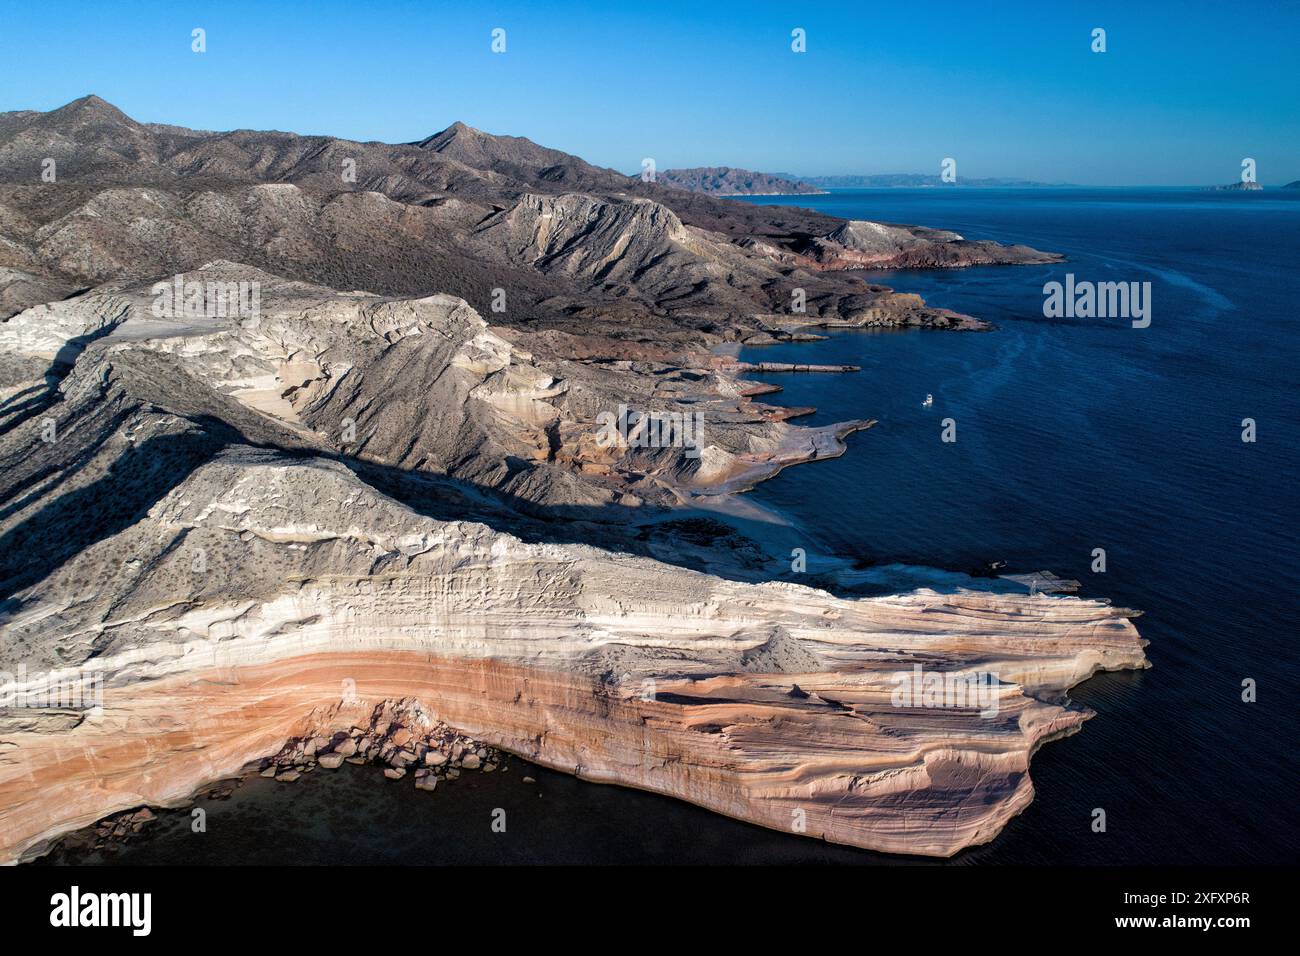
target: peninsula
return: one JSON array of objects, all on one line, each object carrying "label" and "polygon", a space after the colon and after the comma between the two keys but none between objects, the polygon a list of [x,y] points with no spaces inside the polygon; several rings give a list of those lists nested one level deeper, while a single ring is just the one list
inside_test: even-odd
[{"label": "peninsula", "polygon": [[[987,325],[870,281],[862,269],[1060,261],[1053,253],[968,239],[941,229],[841,220],[797,207],[752,205],[634,179],[549,148],[457,124],[418,143],[388,145],[276,132],[205,132],[138,122],[93,95],[51,112],[0,113],[0,861],[32,857],[62,833],[138,807],[176,805],[200,787],[288,752],[332,765],[370,750],[402,778],[410,739],[453,741],[457,773],[494,748],[598,782],[645,788],[786,832],[882,851],[945,857],[990,839],[1033,799],[1029,760],[1042,743],[1077,730],[1090,714],[1064,695],[1096,671],[1147,666],[1133,612],[1102,601],[959,574],[883,595],[858,588],[859,571],[811,587],[758,541],[698,512],[790,466],[841,455],[869,418],[807,428],[757,399],[772,388],[746,379],[735,346],[799,340],[817,326],[914,326],[955,332]],[[624,407],[639,414],[615,441],[603,440],[600,421]],[[918,669],[938,691],[899,698],[900,677]],[[700,423],[685,442],[671,427],[645,442],[645,422],[685,422]],[[443,771],[433,758],[415,782],[430,790]],[[412,730],[378,715],[418,714]]]}]

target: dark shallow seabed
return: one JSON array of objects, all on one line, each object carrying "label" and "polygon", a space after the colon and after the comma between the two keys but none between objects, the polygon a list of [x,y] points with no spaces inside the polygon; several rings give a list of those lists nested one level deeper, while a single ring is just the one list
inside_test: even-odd
[{"label": "dark shallow seabed", "polygon": [[[996,323],[994,333],[841,332],[824,342],[746,350],[744,359],[861,364],[854,375],[768,375],[786,389],[769,402],[818,407],[809,424],[875,417],[878,426],[850,438],[846,457],[789,469],[750,494],[806,533],[810,569],[827,558],[908,562],[960,569],[1003,558],[1017,571],[1045,569],[1083,581],[1083,593],[1139,610],[1152,670],[1097,676],[1071,695],[1098,713],[1079,734],[1045,746],[1032,761],[1036,801],[991,844],[959,854],[955,863],[1291,863],[1300,847],[1295,809],[1297,718],[1296,547],[1300,356],[1296,309],[1300,298],[1300,193],[1229,194],[1167,190],[927,190],[845,191],[798,201],[835,215],[953,228],[968,238],[1020,242],[1069,256],[1062,265],[869,274],[873,280]],[[759,829],[659,796],[581,782],[513,760],[509,774],[467,775],[429,795],[384,779],[375,767],[317,771],[292,785],[252,779],[229,800],[208,802],[208,833],[191,834],[188,813],[166,816],[110,859],[122,862],[898,863],[906,861]],[[1042,286],[1069,273],[1080,280],[1152,282],[1152,325],[1135,330],[1126,319],[1044,319]],[[957,443],[940,442],[941,419],[957,420]],[[1257,420],[1258,442],[1241,442],[1242,418]],[[507,809],[507,833],[490,831],[494,807]],[[1107,551],[1107,573],[1090,572],[1093,548]],[[1240,700],[1245,678],[1258,682],[1258,703]],[[1106,810],[1107,832],[1091,832],[1093,808]],[[65,852],[49,859],[68,863],[99,858]]]}]

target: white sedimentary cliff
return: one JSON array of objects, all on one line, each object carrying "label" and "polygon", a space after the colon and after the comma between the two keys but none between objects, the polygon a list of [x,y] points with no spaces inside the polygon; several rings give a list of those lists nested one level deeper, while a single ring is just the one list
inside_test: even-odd
[{"label": "white sedimentary cliff", "polygon": [[[1029,757],[1041,740],[1075,729],[1087,714],[1039,699],[1103,669],[1143,666],[1141,643],[1125,611],[1075,598],[923,590],[889,597],[847,600],[792,584],[743,584],[581,545],[528,544],[479,524],[431,520],[372,490],[341,464],[235,446],[195,470],[131,525],[83,550],[21,596],[25,606],[5,624],[6,661],[28,648],[30,682],[14,692],[36,696],[51,669],[66,683],[71,666],[103,681],[102,715],[8,710],[0,740],[0,855],[9,859],[45,838],[131,806],[177,802],[198,786],[273,751],[291,734],[349,727],[385,698],[415,697],[446,722],[495,745],[589,779],[648,788],[764,825],[878,850],[941,855],[987,840],[1030,801]],[[928,671],[998,675],[994,697],[966,706],[896,706],[897,677],[919,663]]]}]

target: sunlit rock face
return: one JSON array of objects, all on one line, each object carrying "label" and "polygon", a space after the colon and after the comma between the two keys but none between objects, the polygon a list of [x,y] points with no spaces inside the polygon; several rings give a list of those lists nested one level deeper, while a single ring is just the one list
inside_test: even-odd
[{"label": "sunlit rock face", "polygon": [[[843,454],[843,436],[868,425],[859,421],[808,429],[788,424],[777,410],[755,402],[739,375],[745,367],[702,352],[650,349],[618,359],[618,343],[494,328],[461,299],[443,294],[399,299],[332,289],[284,279],[242,264],[216,261],[200,269],[151,281],[118,280],[60,302],[33,307],[0,325],[0,368],[8,374],[10,395],[25,397],[0,409],[0,420],[33,419],[35,404],[43,395],[60,434],[78,435],[72,444],[45,442],[36,429],[19,430],[7,443],[19,469],[63,459],[79,442],[101,442],[76,423],[101,409],[108,393],[145,414],[167,409],[186,417],[189,427],[222,420],[256,443],[305,448],[409,471],[452,477],[535,506],[601,507],[672,503],[696,494],[743,489],[793,463]],[[676,422],[646,439],[634,425],[641,418]],[[620,430],[602,425],[619,416],[629,419]]]}]

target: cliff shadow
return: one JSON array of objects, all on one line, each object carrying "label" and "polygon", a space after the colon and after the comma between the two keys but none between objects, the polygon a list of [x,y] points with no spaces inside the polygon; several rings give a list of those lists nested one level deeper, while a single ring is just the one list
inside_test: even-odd
[{"label": "cliff shadow", "polygon": [[11,613],[18,608],[11,595],[49,575],[71,557],[141,520],[150,509],[193,471],[227,445],[242,440],[241,432],[217,419],[205,416],[193,420],[199,430],[147,439],[128,447],[98,479],[60,496],[0,536],[0,613]]},{"label": "cliff shadow", "polygon": [[709,506],[547,505],[443,475],[403,469],[339,455],[323,455],[347,467],[365,483],[424,516],[443,521],[474,521],[532,544],[581,544],[652,559],[671,565],[742,583],[777,581],[807,585],[847,598],[893,593],[923,587],[950,595],[964,588],[1019,590],[1025,589],[960,569],[946,570],[888,560],[840,555],[823,546],[820,567],[795,572],[792,552],[796,546],[810,546],[810,533],[763,512],[761,508],[720,510]]},{"label": "cliff shadow", "polygon": [[72,369],[78,358],[91,343],[111,333],[118,324],[114,323],[92,332],[68,339],[55,355],[43,375],[43,385],[34,385],[19,392],[0,403],[0,437],[48,409],[57,402],[59,385]]}]

